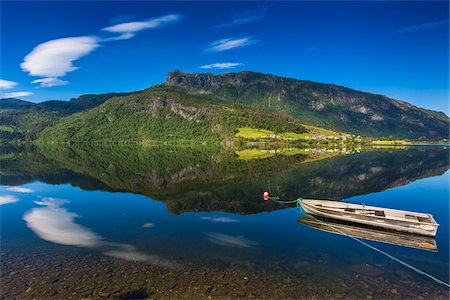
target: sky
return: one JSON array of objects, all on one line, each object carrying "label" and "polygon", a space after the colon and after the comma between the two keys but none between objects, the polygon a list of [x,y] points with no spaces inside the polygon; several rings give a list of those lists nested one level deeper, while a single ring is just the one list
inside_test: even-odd
[{"label": "sky", "polygon": [[355,89],[384,95],[409,102],[417,106],[449,113],[449,1],[429,2],[410,1],[392,2],[375,1],[327,2],[292,1],[288,2],[162,2],[144,1],[130,2],[108,1],[93,2],[49,1],[1,1],[0,40],[0,97],[14,97],[35,102],[50,100],[68,100],[81,94],[135,91],[163,82],[168,72],[176,69],[186,72],[220,73],[248,70],[313,81],[340,85]]}]

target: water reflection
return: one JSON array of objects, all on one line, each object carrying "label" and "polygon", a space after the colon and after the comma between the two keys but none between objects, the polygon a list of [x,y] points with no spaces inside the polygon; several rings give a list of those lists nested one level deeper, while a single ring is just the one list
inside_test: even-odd
[{"label": "water reflection", "polygon": [[76,146],[62,145],[47,145],[36,148],[23,146],[3,150],[12,154],[2,160],[1,179],[3,184],[16,185],[34,181],[40,181],[53,184],[68,183],[86,190],[124,191],[145,195],[153,199],[164,201],[171,212],[177,214],[189,211],[211,211],[218,210],[245,214],[271,210],[279,207],[270,204],[260,205],[260,193],[268,189],[283,198],[288,199],[302,197],[338,200],[354,196],[376,192],[407,184],[418,179],[443,174],[448,168],[449,163],[448,150],[444,147],[374,150],[363,151],[359,153],[350,150],[314,149],[281,150],[273,152],[270,157],[242,160],[235,150],[216,147],[142,147],[111,145],[107,146],[80,145]]},{"label": "water reflection", "polygon": [[318,151],[284,150],[269,152],[271,157],[255,158],[241,159],[235,150],[219,148],[96,146],[51,145],[35,147],[24,145],[18,147],[4,146],[2,158],[0,197],[2,216],[1,287],[4,298],[121,298],[125,297],[186,298],[301,298],[415,298],[426,294],[433,298],[448,299],[448,290],[439,286],[368,249],[357,246],[351,239],[298,224],[298,212],[261,199],[261,192],[270,188],[272,193],[286,199],[301,196],[315,198],[341,199],[355,196],[351,201],[385,207],[394,207],[432,213],[441,224],[438,234],[439,252],[425,251],[372,241],[381,249],[443,279],[448,281],[448,186],[442,183],[449,176],[432,177],[448,170],[448,150],[442,147],[357,151]]},{"label": "water reflection", "polygon": [[24,214],[23,219],[31,230],[42,239],[51,242],[58,244],[90,248],[100,248],[105,255],[132,261],[144,261],[168,267],[173,266],[174,264],[156,255],[150,255],[140,252],[133,245],[110,242],[105,239],[91,230],[79,224],[75,223],[75,219],[80,216],[61,207],[61,206],[70,202],[66,199],[46,198],[42,198],[41,201],[34,201],[34,203],[44,207],[34,208]]},{"label": "water reflection", "polygon": [[439,251],[438,250],[436,241],[433,237],[411,234],[389,231],[372,227],[322,219],[317,217],[313,218],[307,215],[304,215],[298,219],[299,222],[310,227],[335,234],[345,235],[368,240],[408,247],[435,252]]},{"label": "water reflection", "polygon": [[3,205],[11,203],[15,203],[19,201],[19,198],[15,197],[17,196],[9,195],[0,195],[0,205]]},{"label": "water reflection", "polygon": [[90,230],[74,222],[75,218],[79,216],[66,210],[67,209],[61,207],[63,204],[68,203],[68,200],[49,198],[44,198],[40,201],[33,202],[44,207],[38,208],[34,208],[23,216],[23,218],[26,222],[28,227],[34,231],[39,237],[45,240],[59,244],[93,248],[99,246],[103,243],[102,238]]},{"label": "water reflection", "polygon": [[214,232],[210,232],[212,233],[205,233],[205,234],[210,242],[217,245],[229,247],[238,247],[249,248],[254,246],[258,243],[256,242],[248,239],[243,236],[236,236],[225,234]]}]

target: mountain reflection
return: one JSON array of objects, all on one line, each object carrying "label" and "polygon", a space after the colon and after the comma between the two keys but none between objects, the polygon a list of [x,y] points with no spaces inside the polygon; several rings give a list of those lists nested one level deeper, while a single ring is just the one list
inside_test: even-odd
[{"label": "mountain reflection", "polygon": [[[273,151],[266,149],[246,151],[244,159],[240,156],[241,152],[219,147],[188,147],[158,146],[146,147],[115,145],[76,145],[12,146],[2,146],[1,175],[2,184],[14,186],[34,181],[39,181],[55,184],[68,183],[86,190],[101,190],[130,192],[144,195],[166,203],[169,211],[176,214],[188,211],[208,211],[217,210],[246,214],[278,208],[275,204],[261,201],[261,192],[268,190],[284,199],[290,199],[299,197],[322,198],[339,200],[353,196],[375,192],[406,184],[417,179],[443,174],[449,167],[448,149],[444,147],[415,147],[391,150],[379,150],[369,149],[361,152],[348,149],[277,149]],[[259,159],[258,151],[272,154]],[[248,155],[256,152],[255,158]]]}]

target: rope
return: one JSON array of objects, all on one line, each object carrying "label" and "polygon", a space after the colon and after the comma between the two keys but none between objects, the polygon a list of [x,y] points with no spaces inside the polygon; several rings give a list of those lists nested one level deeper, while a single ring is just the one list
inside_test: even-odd
[{"label": "rope", "polygon": [[286,203],[292,203],[296,202],[296,208],[298,208],[301,214],[305,214],[312,218],[350,238],[371,249],[384,255],[390,259],[397,262],[406,267],[414,271],[419,274],[423,275],[431,279],[437,283],[445,286],[450,289],[450,284],[449,284],[422,270],[417,268],[398,258],[392,255],[365,242],[360,239],[353,236],[349,235],[337,228],[317,218],[303,210],[300,204],[303,198],[298,198],[297,200],[279,201],[279,197],[270,197],[269,199],[278,203],[288,208],[293,208],[286,205]]}]

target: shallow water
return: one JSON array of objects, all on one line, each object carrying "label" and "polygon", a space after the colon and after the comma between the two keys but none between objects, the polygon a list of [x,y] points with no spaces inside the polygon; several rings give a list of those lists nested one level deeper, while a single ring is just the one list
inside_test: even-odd
[{"label": "shallow water", "polygon": [[327,152],[310,149],[308,154],[285,155],[277,154],[264,159],[240,160],[234,151],[221,149],[153,147],[147,148],[115,146],[103,147],[21,147],[2,148],[1,223],[1,285],[3,298],[158,298],[165,297],[188,298],[229,298],[244,297],[267,298],[449,298],[448,289],[428,279],[347,237],[311,228],[299,222],[300,210],[263,201],[260,195],[266,190],[287,200],[299,197],[333,199],[399,209],[432,213],[440,225],[436,239],[439,252],[434,252],[372,241],[367,242],[449,283],[449,150],[445,147],[413,147],[407,149]]}]

